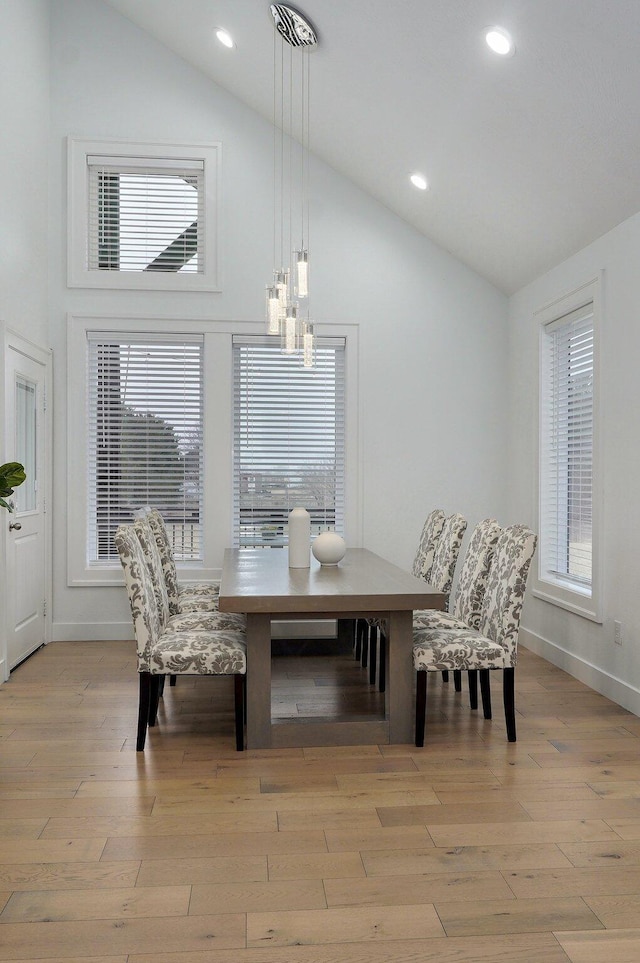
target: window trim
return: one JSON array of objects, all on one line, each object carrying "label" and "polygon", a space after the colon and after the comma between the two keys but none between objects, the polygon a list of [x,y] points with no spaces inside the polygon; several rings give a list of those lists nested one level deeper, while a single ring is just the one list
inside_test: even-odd
[{"label": "window trim", "polygon": [[603,272],[573,290],[540,308],[534,314],[538,327],[539,352],[538,357],[538,378],[536,486],[537,529],[543,539],[541,500],[542,496],[541,473],[542,449],[542,409],[544,400],[543,367],[543,355],[545,344],[545,329],[566,315],[589,304],[593,305],[593,443],[592,484],[592,583],[590,592],[580,590],[579,586],[564,584],[562,578],[552,581],[542,575],[543,553],[539,551],[533,578],[532,593],[535,597],[597,623],[602,623],[602,463],[600,451],[601,402],[599,368],[600,350],[600,333],[602,321],[602,286]]},{"label": "window trim", "polygon": [[[88,566],[86,561],[87,475],[87,452],[84,443],[73,443],[71,439],[85,439],[87,430],[86,405],[86,331],[91,330],[118,333],[204,334],[204,469],[205,487],[203,507],[204,538],[202,563],[178,562],[178,573],[181,578],[207,580],[220,578],[223,550],[233,544],[233,476],[232,453],[233,435],[232,414],[233,406],[232,335],[237,334],[259,335],[264,332],[264,322],[215,321],[165,315],[69,315],[67,319],[67,586],[72,587],[120,586],[124,582],[119,564]],[[358,323],[322,324],[322,332],[325,336],[346,338],[345,361],[346,399],[345,424],[346,473],[345,494],[345,537],[349,546],[360,547],[362,537],[362,442],[360,430],[359,355]]]},{"label": "window trim", "polygon": [[[219,271],[220,195],[221,142],[200,145],[167,143],[140,143],[104,140],[91,140],[67,137],[68,194],[67,283],[69,287],[158,291],[220,291]],[[159,170],[169,160],[191,160],[204,162],[205,260],[203,273],[189,272],[146,272],[89,270],[87,262],[88,235],[89,178],[87,158],[92,155],[113,158],[114,162],[127,157],[147,160],[151,167],[156,160]]]}]

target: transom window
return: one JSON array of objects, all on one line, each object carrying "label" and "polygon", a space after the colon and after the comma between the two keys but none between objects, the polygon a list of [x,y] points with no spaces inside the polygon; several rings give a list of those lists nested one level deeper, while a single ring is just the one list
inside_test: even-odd
[{"label": "transom window", "polygon": [[220,145],[164,145],[87,141],[69,138],[69,284],[73,286],[154,290],[217,290],[219,163]]},{"label": "transom window", "polygon": [[157,160],[153,167],[144,159],[89,156],[87,160],[89,171],[89,271],[170,272],[201,272],[204,262],[203,162],[182,160],[164,168]]}]

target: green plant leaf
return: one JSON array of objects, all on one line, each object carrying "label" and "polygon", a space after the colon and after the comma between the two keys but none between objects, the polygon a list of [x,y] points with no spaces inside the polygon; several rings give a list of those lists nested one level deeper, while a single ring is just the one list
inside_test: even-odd
[{"label": "green plant leaf", "polygon": [[23,465],[17,462],[10,462],[0,466],[0,488],[8,488],[12,489],[22,484],[26,478],[26,474]]},{"label": "green plant leaf", "polygon": [[14,510],[10,504],[5,501],[5,498],[13,494],[14,488],[22,484],[26,480],[26,475],[23,465],[17,462],[9,462],[0,466],[0,507],[4,507],[11,512]]}]

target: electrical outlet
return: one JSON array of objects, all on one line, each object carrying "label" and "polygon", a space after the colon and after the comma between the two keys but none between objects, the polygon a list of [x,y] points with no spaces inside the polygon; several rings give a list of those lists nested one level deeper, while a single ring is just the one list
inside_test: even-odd
[{"label": "electrical outlet", "polygon": [[621,646],[622,644],[622,623],[619,621],[614,621],[614,643]]}]

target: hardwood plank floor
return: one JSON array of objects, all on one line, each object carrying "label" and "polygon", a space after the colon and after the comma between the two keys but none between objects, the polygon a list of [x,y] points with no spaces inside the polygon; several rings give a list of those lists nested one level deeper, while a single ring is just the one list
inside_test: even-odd
[{"label": "hardwood plank floor", "polygon": [[[133,643],[52,643],[25,662],[0,689],[0,960],[99,963],[569,963],[635,963],[640,957],[640,720],[522,648],[516,679],[518,743],[507,744],[497,684],[493,723],[468,709],[468,698],[437,678],[431,680],[426,745],[291,748],[235,753],[233,730],[233,689],[230,679],[182,678],[166,691],[144,754],[135,753],[137,681]],[[361,718],[382,713],[382,700],[350,655],[315,655],[274,657],[274,717]]]}]

